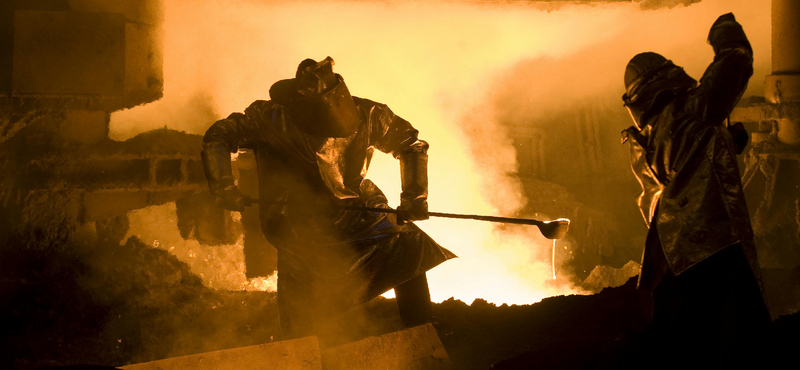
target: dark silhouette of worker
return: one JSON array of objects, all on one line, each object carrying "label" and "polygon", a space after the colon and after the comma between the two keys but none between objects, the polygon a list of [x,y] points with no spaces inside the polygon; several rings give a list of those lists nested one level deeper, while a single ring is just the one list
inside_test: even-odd
[{"label": "dark silhouette of worker", "polygon": [[638,287],[652,291],[653,315],[651,350],[655,351],[660,365],[699,368],[706,365],[715,368],[723,364],[741,365],[755,354],[755,338],[769,321],[760,287],[760,271],[736,158],[747,143],[748,137],[741,124],[729,125],[727,118],[743,93],[752,72],[752,49],[739,22],[729,13],[719,17],[710,29],[708,40],[715,53],[714,59],[698,83],[677,66],[659,54],[649,52],[635,55],[626,66],[624,102],[635,124],[623,132],[623,141],[630,144],[632,170],[643,188],[637,203],[649,228]]},{"label": "dark silhouette of worker", "polygon": [[[329,57],[319,63],[309,58],[299,64],[295,78],[276,82],[270,89],[270,101],[255,101],[242,113],[235,113],[213,124],[204,135],[202,157],[211,192],[223,208],[240,211],[250,200],[239,191],[231,174],[231,154],[241,148],[252,148],[257,158],[261,226],[267,240],[278,249],[278,301],[281,327],[285,338],[315,334],[329,320],[336,320],[338,314],[394,288],[401,318],[407,327],[429,322],[432,314],[426,271],[456,255],[439,245],[410,221],[427,219],[427,142],[418,139],[418,132],[410,123],[394,114],[386,105],[351,96],[341,75],[332,73],[333,60]],[[386,197],[376,185],[365,178],[374,149],[391,154],[400,161],[402,190],[398,215],[341,208],[347,206],[389,208]]]}]

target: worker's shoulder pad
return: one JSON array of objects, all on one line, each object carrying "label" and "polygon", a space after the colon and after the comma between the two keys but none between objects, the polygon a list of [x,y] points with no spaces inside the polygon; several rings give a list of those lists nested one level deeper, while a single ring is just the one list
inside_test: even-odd
[{"label": "worker's shoulder pad", "polygon": [[353,99],[356,105],[356,106],[363,107],[367,109],[369,109],[374,107],[383,108],[387,108],[389,107],[385,104],[377,102],[367,99],[354,96],[353,95]]},{"label": "worker's shoulder pad", "polygon": [[278,104],[272,101],[261,100],[257,100],[250,104],[246,110],[257,110],[264,111]]},{"label": "worker's shoulder pad", "polygon": [[277,109],[283,106],[273,101],[256,100],[245,110],[245,114],[251,119],[259,119],[267,117],[272,117]]}]

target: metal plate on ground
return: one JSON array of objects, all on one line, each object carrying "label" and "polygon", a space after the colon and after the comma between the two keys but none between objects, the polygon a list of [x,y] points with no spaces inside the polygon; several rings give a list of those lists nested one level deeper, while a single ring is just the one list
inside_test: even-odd
[{"label": "metal plate on ground", "polygon": [[133,365],[123,366],[123,370],[254,370],[258,369],[281,370],[322,370],[318,337],[307,337],[298,339],[211,352],[177,357]]}]

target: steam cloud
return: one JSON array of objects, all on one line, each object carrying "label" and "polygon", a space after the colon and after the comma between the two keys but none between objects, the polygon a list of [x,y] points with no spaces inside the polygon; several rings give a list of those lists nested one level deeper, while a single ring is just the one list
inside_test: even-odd
[{"label": "steam cloud", "polygon": [[[164,98],[158,102],[113,114],[110,135],[119,141],[160,126],[202,135],[215,119],[243,109],[256,99],[268,99],[268,87],[275,81],[292,76],[298,63],[308,57],[319,59],[329,55],[336,59],[335,71],[343,75],[353,95],[385,103],[420,130],[421,138],[430,142],[430,209],[435,211],[513,215],[527,202],[520,190],[514,146],[499,118],[523,117],[530,122],[571,107],[579,100],[622,95],[622,70],[632,55],[648,50],[663,53],[697,78],[714,56],[705,41],[709,26],[718,15],[733,11],[751,38],[757,61],[756,76],[764,74],[769,62],[769,0],[707,0],[692,7],[675,7],[699,1],[654,1],[566,6],[550,13],[523,3],[410,2],[216,1],[167,0],[164,28]],[[432,297],[438,302],[452,296],[467,302],[479,297],[495,303],[532,303],[548,296],[575,292],[564,279],[552,284],[549,256],[551,244],[532,229],[498,229],[491,225],[458,220],[433,219],[418,224],[438,242],[462,257],[445,263],[429,273]],[[398,166],[391,157],[379,155],[373,161],[369,174],[396,206],[400,191]],[[763,87],[754,80],[747,94],[758,94]],[[640,11],[673,6],[671,11],[645,12]],[[608,127],[616,132],[630,123],[621,122],[619,127]]]}]

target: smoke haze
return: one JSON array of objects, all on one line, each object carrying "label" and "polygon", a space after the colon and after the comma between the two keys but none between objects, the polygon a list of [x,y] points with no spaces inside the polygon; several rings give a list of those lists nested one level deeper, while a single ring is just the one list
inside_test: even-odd
[{"label": "smoke haze", "polygon": [[681,5],[688,6],[699,2],[702,0],[640,0],[640,5],[641,9],[646,10],[652,10],[666,7],[667,8],[672,8],[676,6]]},{"label": "smoke haze", "polygon": [[[714,55],[704,39],[716,16],[732,11],[748,33],[756,56],[756,72],[746,95],[763,93],[762,76],[769,73],[770,15],[768,0],[651,1],[565,6],[550,12],[522,3],[434,2],[373,2],[165,0],[164,28],[164,98],[157,102],[113,114],[110,131],[112,139],[123,140],[152,129],[165,127],[202,135],[214,120],[245,109],[253,100],[267,99],[271,83],[294,75],[297,64],[305,58],[321,59],[331,55],[336,63],[334,70],[343,75],[352,94],[384,103],[420,130],[422,138],[430,143],[430,209],[434,211],[514,216],[527,202],[517,178],[516,152],[502,120],[536,123],[539,119],[574,107],[577,102],[622,95],[622,70],[631,56],[647,50],[662,53],[697,79]],[[469,302],[478,297],[497,303],[533,303],[545,297],[577,292],[563,275],[553,283],[549,256],[552,245],[533,228],[497,228],[490,224],[469,221],[434,219],[418,224],[438,242],[460,256],[429,272],[432,297],[436,302],[452,297]],[[390,156],[377,155],[368,174],[388,196],[392,205],[397,205],[400,191],[398,164]],[[623,122],[607,129],[617,132],[631,123]],[[569,237],[557,245],[559,249],[571,242]],[[538,215],[555,219],[562,215]]]}]

